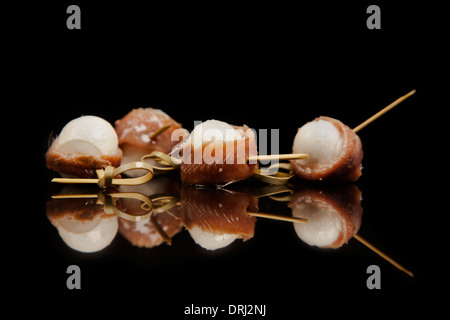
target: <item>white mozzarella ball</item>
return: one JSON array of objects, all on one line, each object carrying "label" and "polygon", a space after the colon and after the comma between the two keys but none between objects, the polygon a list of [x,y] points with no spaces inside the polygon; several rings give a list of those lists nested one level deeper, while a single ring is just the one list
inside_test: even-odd
[{"label": "white mozzarella ball", "polygon": [[114,129],[110,123],[100,117],[94,116],[82,116],[71,121],[65,125],[60,134],[55,141],[55,151],[63,153],[78,153],[91,154],[96,156],[103,155],[115,155],[118,151],[118,138]]},{"label": "white mozzarella ball", "polygon": [[208,120],[196,126],[188,139],[188,142],[197,145],[207,144],[215,140],[226,142],[231,141],[242,139],[243,137],[241,133],[230,125],[225,122],[216,120]]},{"label": "white mozzarella ball", "polygon": [[308,159],[295,160],[301,165],[308,167],[312,167],[332,161],[339,157],[343,150],[343,139],[341,138],[341,134],[337,127],[328,121],[319,120],[317,121],[312,121],[306,124],[299,129],[294,139],[293,150],[294,153],[303,153],[308,154]]}]

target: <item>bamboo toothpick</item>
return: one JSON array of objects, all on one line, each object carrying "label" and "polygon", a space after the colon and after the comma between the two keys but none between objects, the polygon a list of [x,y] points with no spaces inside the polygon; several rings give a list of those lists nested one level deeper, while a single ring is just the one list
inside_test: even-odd
[{"label": "bamboo toothpick", "polygon": [[[55,178],[51,180],[52,182],[68,184],[97,184],[100,188],[105,188],[112,185],[137,185],[145,183],[152,179],[154,175],[153,167],[148,164],[144,162],[133,162],[126,164],[122,165],[116,168],[108,165],[105,169],[96,169],[97,179],[83,178]],[[115,178],[123,173],[135,169],[143,169],[148,172],[144,175],[139,177],[133,178]]]},{"label": "bamboo toothpick", "polygon": [[304,218],[292,217],[267,213],[253,212],[247,212],[249,215],[257,217],[266,218],[275,220],[291,222],[300,223],[306,223],[309,221],[308,220]]},{"label": "bamboo toothpick", "polygon": [[50,181],[53,182],[67,184],[97,184],[99,180],[100,179],[81,178],[54,178]]},{"label": "bamboo toothpick", "polygon": [[366,120],[362,123],[353,129],[353,132],[357,133],[359,131],[372,122],[393,108],[412,95],[417,91],[414,89],[405,95],[399,98],[381,110],[371,117]]},{"label": "bamboo toothpick", "polygon": [[307,159],[309,155],[305,154],[298,153],[294,154],[289,154],[269,155],[261,155],[251,156],[247,159],[250,161],[258,161],[277,160],[286,160],[303,159]]},{"label": "bamboo toothpick", "polygon": [[[154,212],[153,207],[154,207],[151,199],[145,195],[137,192],[105,192],[105,189],[95,194],[64,194],[56,195],[52,196],[52,199],[69,199],[92,198],[97,198],[97,204],[103,205],[104,213],[111,214],[115,214],[120,217],[126,220],[134,222],[139,221],[144,221],[150,218]],[[131,213],[126,209],[122,210],[116,206],[116,199],[133,199],[138,200],[142,202],[141,208],[147,212],[145,214],[135,215]]]},{"label": "bamboo toothpick", "polygon": [[[294,192],[290,187],[285,184],[280,184],[282,185],[270,185],[270,186],[258,189],[255,191],[251,194],[257,198],[268,197],[275,200],[282,201],[290,201]],[[280,194],[288,194],[283,197],[276,197],[278,198],[272,197]]]},{"label": "bamboo toothpick", "polygon": [[153,140],[157,138],[158,136],[171,127],[171,124],[167,124],[161,127],[151,134],[150,133],[149,138]]},{"label": "bamboo toothpick", "polygon": [[[375,120],[405,100],[417,91],[414,89],[405,95],[399,98],[356,127],[352,131],[356,133]],[[309,158],[307,154],[282,154],[278,155],[262,155],[250,156],[248,160],[251,161],[280,160],[286,160],[305,159]],[[291,178],[294,174],[288,177],[284,176],[280,178],[272,175],[266,170],[260,170],[254,175],[258,178],[269,183],[281,184],[285,182]]]},{"label": "bamboo toothpick", "polygon": [[414,277],[414,274],[410,271],[405,268],[401,265],[391,258],[374,246],[357,234],[356,233],[353,237],[359,241],[361,243],[376,253],[384,259],[393,265],[400,270],[412,277]]},{"label": "bamboo toothpick", "polygon": [[172,240],[170,236],[164,231],[163,227],[159,224],[155,218],[155,217],[151,216],[149,221],[163,240],[165,242],[169,245],[171,246],[172,242]]}]

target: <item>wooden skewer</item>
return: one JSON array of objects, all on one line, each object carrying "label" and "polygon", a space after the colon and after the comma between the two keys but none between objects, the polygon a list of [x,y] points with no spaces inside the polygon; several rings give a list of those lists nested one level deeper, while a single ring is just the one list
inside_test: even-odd
[{"label": "wooden skewer", "polygon": [[302,154],[298,153],[296,154],[289,154],[269,155],[261,155],[251,156],[247,159],[250,161],[257,161],[276,160],[286,160],[303,159],[307,159],[309,155],[305,154]]},{"label": "wooden skewer", "polygon": [[[130,162],[132,163],[125,164],[115,168],[111,166],[108,166],[104,169],[97,169],[96,173],[98,177],[97,179],[81,178],[55,178],[51,180],[52,182],[72,184],[98,184],[101,188],[105,188],[112,185],[137,185],[142,184],[147,182],[153,178],[154,172],[153,167],[148,164],[144,162]],[[143,169],[147,171],[145,175],[135,178],[114,178],[125,172],[133,169]]]},{"label": "wooden skewer", "polygon": [[54,178],[50,181],[53,182],[67,184],[97,184],[99,180],[100,179],[81,178]]},{"label": "wooden skewer", "polygon": [[[352,130],[356,133],[375,120],[405,100],[416,92],[415,88],[414,90],[399,98],[393,102],[359,125]],[[305,159],[309,158],[307,154],[283,154],[279,155],[261,155],[248,157],[250,161],[273,160],[284,160]]]},{"label": "wooden skewer", "polygon": [[372,122],[393,108],[412,95],[417,91],[414,89],[405,95],[399,98],[381,110],[371,117],[366,120],[352,130],[356,133]]},{"label": "wooden skewer", "polygon": [[154,164],[152,164],[152,167],[157,170],[162,171],[169,171],[178,168],[181,163],[176,163],[174,162],[178,160],[176,158],[164,153],[160,151],[154,151],[151,153],[143,156],[141,159],[142,162],[145,162],[146,159],[153,159],[158,162],[164,165],[162,166],[157,166]]},{"label": "wooden skewer", "polygon": [[[153,204],[151,199],[145,195],[137,192],[115,192],[111,193],[102,191],[96,194],[66,194],[56,195],[52,196],[52,199],[69,199],[92,198],[97,198],[96,204],[101,204],[106,214],[115,214],[120,217],[129,221],[144,221],[148,219],[152,216],[153,212]],[[116,207],[116,203],[113,199],[136,199],[144,203],[140,206],[143,210],[147,211],[145,214],[135,215],[129,212],[124,211]]]},{"label": "wooden skewer", "polygon": [[308,220],[304,218],[292,217],[285,216],[267,213],[253,212],[247,212],[249,215],[259,217],[277,220],[284,221],[299,223],[306,223],[309,221]]},{"label": "wooden skewer", "polygon": [[149,138],[153,140],[157,138],[158,136],[171,127],[171,124],[167,124],[161,127],[151,134],[150,133]]},{"label": "wooden skewer", "polygon": [[289,194],[285,196],[287,197],[281,197],[283,198],[290,199],[286,201],[289,201],[294,192],[293,191],[288,185],[287,187],[285,183],[281,185],[270,185],[270,186],[258,189],[251,194],[257,198],[267,197],[272,198],[272,196],[280,194],[284,194],[288,193]]},{"label": "wooden skewer", "polygon": [[64,194],[60,195],[54,195],[50,197],[53,199],[72,199],[89,198],[98,198],[98,194]]},{"label": "wooden skewer", "polygon": [[173,244],[172,243],[170,236],[168,235],[157,221],[153,216],[150,218],[150,222],[157,232],[165,242],[169,245]]},{"label": "wooden skewer", "polygon": [[394,260],[378,249],[357,234],[356,233],[353,237],[370,249],[386,260],[400,270],[412,277],[414,277],[413,273],[402,266]]}]

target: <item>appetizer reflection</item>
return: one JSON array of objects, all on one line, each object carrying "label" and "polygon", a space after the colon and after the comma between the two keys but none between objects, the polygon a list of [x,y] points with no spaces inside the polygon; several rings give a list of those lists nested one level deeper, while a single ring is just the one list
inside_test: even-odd
[{"label": "appetizer reflection", "polygon": [[[56,227],[61,238],[69,247],[77,251],[89,253],[90,252],[96,252],[102,250],[110,244],[117,234],[118,228],[118,217],[115,215],[107,214],[104,209],[103,205],[98,203],[96,198],[67,198],[63,199],[50,199],[47,203],[46,211],[48,218],[54,227]],[[91,191],[96,189],[90,188],[88,189],[71,186],[67,186],[61,192],[61,194],[79,194],[83,191]]]},{"label": "appetizer reflection", "polygon": [[355,185],[337,185],[335,186],[320,187],[314,186],[302,187],[296,191],[289,204],[293,217],[300,217],[308,219],[308,223],[294,223],[294,229],[300,239],[309,245],[324,248],[339,248],[356,234],[360,227],[362,214],[361,197],[361,192]]},{"label": "appetizer reflection", "polygon": [[[152,247],[160,244],[164,241],[170,243],[170,239],[181,230],[181,225],[177,219],[160,210],[171,203],[164,200],[168,197],[157,196],[165,192],[179,193],[179,182],[168,177],[158,177],[149,183],[138,186],[123,186],[100,191],[96,187],[87,185],[67,186],[57,196],[53,196],[47,203],[47,215],[53,226],[57,228],[59,234],[64,242],[72,249],[82,252],[97,252],[107,247],[115,237],[118,231],[134,245],[145,247]],[[170,197],[178,202],[177,197]]]},{"label": "appetizer reflection", "polygon": [[[165,242],[171,244],[171,239],[182,230],[182,226],[179,220],[173,217],[178,209],[178,206],[173,206],[169,210],[163,211],[158,210],[154,207],[151,218],[141,221],[130,221],[129,219],[119,218],[119,233],[133,245],[145,248],[153,248]],[[169,195],[178,195],[180,191],[179,181],[166,176],[157,176],[149,182],[138,186],[120,186],[120,192],[138,192],[146,195],[154,200],[158,198],[158,195],[168,194]],[[142,213],[144,210],[141,203],[128,199],[122,199],[123,210],[137,214]]]},{"label": "appetizer reflection", "polygon": [[[97,252],[109,246],[118,232],[134,246],[152,248],[165,243],[171,244],[174,236],[186,228],[195,243],[207,250],[215,250],[227,247],[237,239],[248,240],[254,237],[256,217],[292,222],[297,236],[308,245],[323,248],[339,248],[349,241],[352,237],[400,270],[413,277],[412,272],[408,270],[357,234],[361,225],[362,211],[360,190],[355,185],[334,185],[324,186],[314,185],[298,187],[294,192],[287,186],[273,186],[249,193],[222,189],[206,189],[183,185],[181,189],[177,180],[172,180],[168,177],[159,177],[144,185],[128,187],[121,185],[120,190],[113,188],[100,190],[96,187],[82,186],[68,186],[47,202],[47,215],[52,225],[56,227],[61,238],[72,249],[82,252]],[[275,201],[289,201],[288,205],[292,212],[292,216],[258,212],[258,198],[266,196]]]},{"label": "appetizer reflection", "polygon": [[[165,242],[171,245],[171,239],[182,230],[182,226],[179,220],[174,217],[179,209],[179,206],[173,206],[167,210],[163,211],[158,210],[156,204],[158,195],[169,194],[179,194],[179,182],[166,176],[159,176],[148,183],[137,186],[120,186],[120,192],[138,192],[147,195],[155,202],[152,216],[148,219],[141,221],[130,221],[129,219],[119,218],[119,233],[133,245],[140,247],[151,248],[160,245]],[[135,214],[140,214],[146,210],[142,208],[142,204],[129,199],[122,199],[121,206],[123,206],[123,211],[133,212]]]},{"label": "appetizer reflection", "polygon": [[181,192],[180,202],[181,206],[177,216],[189,232],[195,242],[202,247],[209,250],[214,250],[226,247],[237,239],[247,240],[253,237],[254,233],[256,218],[247,214],[247,210],[257,210],[258,204],[257,198],[248,194],[240,192],[227,191],[218,189],[201,189],[193,187],[183,186]]},{"label": "appetizer reflection", "polygon": [[[78,186],[70,186],[63,189],[60,196],[47,202],[47,216],[65,243],[73,249],[82,252],[94,252],[102,250],[110,244],[118,232],[134,246],[152,248],[165,242],[171,244],[174,236],[186,228],[195,243],[207,250],[215,250],[226,247],[238,239],[247,240],[253,238],[256,220],[256,216],[287,221],[308,222],[306,223],[293,223],[295,231],[300,239],[309,245],[325,248],[339,248],[357,233],[361,223],[361,193],[355,185],[319,187],[300,187],[290,199],[289,207],[292,211],[292,218],[258,212],[258,196],[250,193],[220,189],[207,189],[184,185],[180,187],[178,181],[162,175],[141,186],[124,186],[95,194],[98,189]],[[290,189],[282,188],[284,192]]]},{"label": "appetizer reflection", "polygon": [[171,239],[182,230],[182,226],[179,220],[173,217],[169,212],[178,209],[174,208],[165,212],[153,214],[150,218],[142,221],[131,221],[123,218],[119,218],[119,233],[132,244],[139,247],[152,248],[161,244],[164,242],[171,244]]},{"label": "appetizer reflection", "polygon": [[258,197],[242,192],[214,189],[202,189],[186,186],[180,188],[177,182],[166,177],[160,177],[142,186],[121,186],[118,193],[116,188],[100,192],[95,188],[70,186],[63,189],[60,194],[47,202],[47,215],[52,224],[56,227],[62,239],[70,248],[82,252],[95,252],[106,248],[112,241],[118,232],[132,244],[139,247],[152,248],[165,242],[171,244],[172,238],[184,228],[186,228],[196,244],[208,250],[216,250],[228,246],[237,239],[248,240],[254,236],[256,218],[247,212],[258,210]]}]

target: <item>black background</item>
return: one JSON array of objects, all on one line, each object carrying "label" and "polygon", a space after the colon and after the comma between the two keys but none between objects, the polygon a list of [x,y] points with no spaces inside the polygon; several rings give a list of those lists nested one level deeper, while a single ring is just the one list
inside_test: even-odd
[{"label": "black background", "polygon": [[[183,317],[184,307],[189,305],[226,307],[230,304],[266,304],[268,316],[278,319],[288,315],[299,317],[306,313],[356,315],[414,314],[418,309],[433,312],[442,308],[437,289],[446,288],[445,248],[446,188],[445,150],[447,137],[438,123],[448,103],[438,98],[440,77],[446,64],[442,61],[445,35],[439,7],[377,2],[382,12],[381,30],[367,30],[366,23],[368,2],[299,4],[253,3],[197,3],[145,5],[126,2],[93,4],[78,1],[82,15],[82,30],[67,30],[66,25],[68,3],[25,5],[12,9],[15,19],[7,25],[8,57],[4,63],[13,70],[8,75],[7,93],[13,98],[9,103],[17,129],[7,133],[17,160],[12,161],[19,170],[7,170],[21,184],[8,189],[19,198],[17,207],[6,215],[8,265],[7,289],[14,301],[24,301],[38,312],[51,312],[60,306],[69,313],[81,314],[125,311],[133,315]],[[118,235],[110,247],[96,254],[81,254],[66,247],[45,215],[45,202],[61,188],[48,182],[54,175],[45,168],[44,157],[50,136],[58,133],[65,123],[78,116],[92,114],[113,122],[137,107],[161,108],[191,131],[195,120],[219,119],[237,125],[245,124],[256,129],[280,129],[280,153],[289,153],[298,127],[320,115],[336,117],[352,128],[411,89],[417,89],[416,94],[359,133],[364,146],[363,175],[356,183],[362,192],[364,213],[359,234],[414,272],[415,278],[408,277],[353,239],[341,249],[332,251],[309,247],[296,237],[291,224],[258,220],[254,239],[216,252],[206,252],[194,244],[186,232],[176,236],[172,247],[164,245],[153,249],[138,249]],[[80,265],[82,272],[82,290],[66,289],[66,267],[72,264]],[[366,268],[372,264],[380,265],[382,272],[382,290],[368,290]],[[263,199],[261,205],[266,211],[290,214],[282,204]],[[24,131],[27,138],[17,138]]]}]

